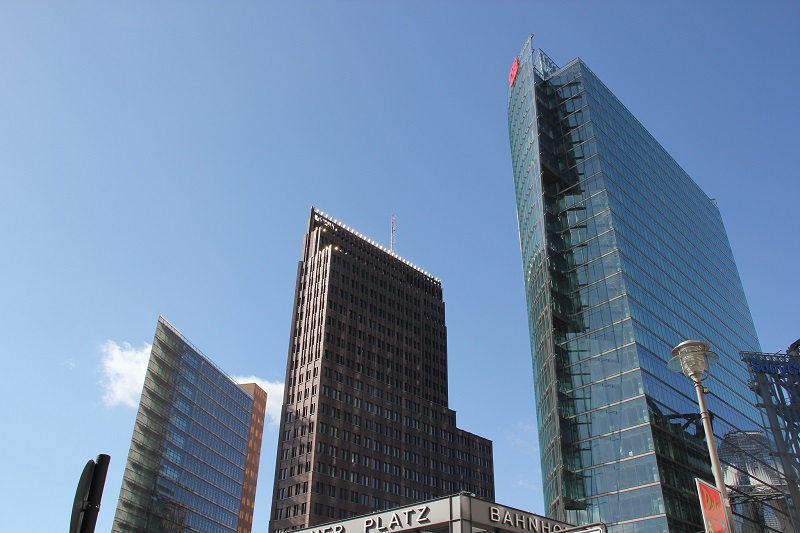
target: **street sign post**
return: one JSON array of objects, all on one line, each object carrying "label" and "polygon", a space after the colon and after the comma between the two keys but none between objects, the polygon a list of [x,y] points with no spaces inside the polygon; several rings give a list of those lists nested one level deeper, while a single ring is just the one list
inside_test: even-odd
[{"label": "street sign post", "polygon": [[70,533],[94,533],[106,477],[111,456],[104,454],[99,454],[96,462],[90,459],[86,464],[81,476],[76,492],[71,515]]}]

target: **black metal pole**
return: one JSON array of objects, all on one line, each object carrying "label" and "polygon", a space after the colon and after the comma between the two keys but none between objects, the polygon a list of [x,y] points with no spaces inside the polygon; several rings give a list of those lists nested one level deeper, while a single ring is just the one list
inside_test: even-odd
[{"label": "black metal pole", "polygon": [[80,533],[94,533],[100,506],[105,482],[110,461],[110,456],[105,454],[99,454],[95,466],[90,487],[87,498],[87,502],[81,526]]}]

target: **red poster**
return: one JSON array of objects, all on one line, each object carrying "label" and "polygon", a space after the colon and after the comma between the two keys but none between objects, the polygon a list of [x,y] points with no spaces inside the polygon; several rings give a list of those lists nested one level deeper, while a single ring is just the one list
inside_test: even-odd
[{"label": "red poster", "polygon": [[729,533],[720,491],[715,487],[701,480],[696,478],[697,488],[701,504],[704,525],[706,533]]}]

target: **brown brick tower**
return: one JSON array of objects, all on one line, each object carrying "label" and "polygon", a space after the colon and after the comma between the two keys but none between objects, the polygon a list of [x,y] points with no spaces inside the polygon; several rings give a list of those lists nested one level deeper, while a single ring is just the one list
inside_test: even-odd
[{"label": "brown brick tower", "polygon": [[296,529],[462,491],[494,500],[494,485],[491,441],[456,428],[456,413],[448,407],[447,342],[441,282],[435,278],[317,210],[312,209],[298,272],[280,431],[270,527],[271,533]]}]

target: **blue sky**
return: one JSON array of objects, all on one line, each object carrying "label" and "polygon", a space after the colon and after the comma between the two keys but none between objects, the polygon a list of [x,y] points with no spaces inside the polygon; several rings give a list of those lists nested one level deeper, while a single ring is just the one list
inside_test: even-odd
[{"label": "blue sky", "polygon": [[[102,452],[112,456],[97,532],[110,530],[132,430],[140,381],[135,377],[161,314],[232,376],[256,376],[278,392],[284,377],[296,266],[311,205],[388,246],[391,214],[396,214],[397,253],[442,279],[447,309],[451,407],[457,410],[459,426],[494,440],[497,501],[531,511],[542,512],[528,337],[506,120],[507,72],[528,33],[560,65],[580,56],[720,206],[764,351],[782,350],[798,337],[798,239],[797,102],[800,9],[796,3],[692,2],[389,2],[36,2],[5,0],[0,5],[0,316],[4,383],[0,393],[3,439],[0,508],[4,530],[46,532],[65,529],[82,464]],[[267,530],[277,433],[272,426],[265,435],[254,530]],[[279,391],[269,407],[278,411]]]}]

